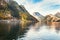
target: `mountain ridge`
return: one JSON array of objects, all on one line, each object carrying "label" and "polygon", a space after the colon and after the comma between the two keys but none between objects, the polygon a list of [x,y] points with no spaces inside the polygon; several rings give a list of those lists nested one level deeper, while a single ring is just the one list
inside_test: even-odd
[{"label": "mountain ridge", "polygon": [[[0,14],[7,17],[5,19],[8,19],[8,16],[6,16],[6,14],[10,15],[11,17],[16,18],[21,20],[26,20],[27,21],[27,20],[30,20],[30,21],[36,21],[37,22],[38,20],[34,17],[32,15],[29,14],[29,12],[25,8],[23,5],[18,5],[18,3],[16,1],[12,1],[10,3],[5,3],[6,4],[6,8],[5,9],[2,7],[3,9],[2,10],[4,10],[4,12],[3,11],[1,11],[1,9],[0,10],[1,12],[0,12]],[[5,7],[4,5],[0,5]],[[2,19],[4,19],[4,17],[2,17]],[[7,13],[7,10],[9,13]],[[3,4],[3,2],[1,2]],[[2,1],[2,0],[1,0]],[[5,1],[4,2],[5,2]],[[5,12],[6,12],[6,13]],[[1,18],[0,18],[1,19]]]}]

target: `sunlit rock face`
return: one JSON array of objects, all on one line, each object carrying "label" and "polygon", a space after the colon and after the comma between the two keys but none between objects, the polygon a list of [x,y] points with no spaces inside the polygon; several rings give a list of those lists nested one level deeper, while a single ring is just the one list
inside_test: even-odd
[{"label": "sunlit rock face", "polygon": [[53,18],[53,15],[51,13],[49,16],[48,14],[45,18],[45,23],[50,25]]},{"label": "sunlit rock face", "polygon": [[59,18],[60,18],[60,12],[58,12],[54,15]]},{"label": "sunlit rock face", "polygon": [[49,25],[53,24],[51,23],[53,22],[58,18],[53,15],[51,13],[49,16],[48,14],[45,18],[45,23]]},{"label": "sunlit rock face", "polygon": [[47,15],[45,18],[45,23],[48,25],[54,25],[59,24],[60,20],[60,18],[54,15],[50,14],[51,15]]}]

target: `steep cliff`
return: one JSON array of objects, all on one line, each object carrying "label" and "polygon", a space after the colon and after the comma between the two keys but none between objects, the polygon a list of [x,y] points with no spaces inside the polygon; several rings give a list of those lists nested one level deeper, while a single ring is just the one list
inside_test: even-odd
[{"label": "steep cliff", "polygon": [[[0,3],[0,19],[8,19],[15,18],[25,21],[23,20],[29,21],[27,20],[32,21],[33,21],[37,22],[38,20],[36,18],[29,14],[29,13],[25,8],[23,5],[17,5],[19,4],[15,1],[6,2],[3,0],[1,0]],[[3,1],[3,2],[2,3],[2,1]]]}]

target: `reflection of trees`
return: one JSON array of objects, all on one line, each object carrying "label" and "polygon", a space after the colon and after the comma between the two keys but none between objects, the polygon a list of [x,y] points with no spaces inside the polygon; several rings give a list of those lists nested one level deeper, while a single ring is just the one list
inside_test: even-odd
[{"label": "reflection of trees", "polygon": [[19,25],[18,24],[10,24],[10,30],[6,37],[6,40],[18,39],[16,38],[18,37]]},{"label": "reflection of trees", "polygon": [[20,37],[19,35],[20,38],[25,36],[22,36],[26,33],[29,28],[29,26],[35,24],[31,22],[22,22],[24,23],[20,23],[20,27],[22,27],[22,30],[21,28],[19,32],[20,34],[19,33]]},{"label": "reflection of trees", "polygon": [[[2,39],[4,38],[4,40],[11,40],[15,39],[16,40],[18,37],[19,35],[20,38],[25,36],[24,35],[27,31],[25,30],[28,30],[30,25],[34,24],[35,23],[30,23],[26,22],[19,24],[21,23],[17,23],[13,22],[15,23],[8,23],[10,24],[3,23],[0,25],[1,27],[0,26],[0,31],[1,33],[0,34],[2,34],[3,38],[2,36]],[[1,30],[2,28],[2,32]],[[0,37],[1,37],[1,36],[0,36]]]},{"label": "reflection of trees", "polygon": [[9,31],[9,24],[5,23],[1,23],[0,21],[0,40],[5,40],[5,38]]}]

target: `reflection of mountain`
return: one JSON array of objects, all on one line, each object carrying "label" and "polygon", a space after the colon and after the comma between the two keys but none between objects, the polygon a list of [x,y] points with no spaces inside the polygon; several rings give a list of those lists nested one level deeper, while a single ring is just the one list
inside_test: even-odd
[{"label": "reflection of mountain", "polygon": [[21,23],[17,22],[19,23],[12,22],[14,23],[10,22],[12,23],[2,22],[4,23],[0,22],[0,40],[14,40],[12,39],[17,40],[18,36],[19,38],[24,37],[24,36],[27,31],[27,29],[28,31],[30,27],[28,27],[32,25],[36,23],[31,22],[29,23],[27,22]]},{"label": "reflection of mountain", "polygon": [[[36,21],[38,21],[36,18],[29,14],[29,13],[25,8],[23,5],[19,5],[14,1],[10,1],[12,2],[7,3],[3,0],[1,0],[0,3],[0,19],[10,19],[14,17],[15,18],[23,20]],[[5,2],[2,2],[3,1]]]}]

